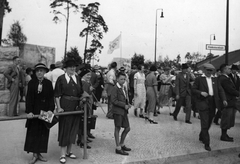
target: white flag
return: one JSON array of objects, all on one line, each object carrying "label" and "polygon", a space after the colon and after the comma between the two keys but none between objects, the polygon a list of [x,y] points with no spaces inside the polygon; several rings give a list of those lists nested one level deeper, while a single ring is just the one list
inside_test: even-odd
[{"label": "white flag", "polygon": [[121,33],[118,37],[111,42],[109,43],[109,47],[108,54],[112,54],[112,53],[114,50],[119,48],[121,39]]}]

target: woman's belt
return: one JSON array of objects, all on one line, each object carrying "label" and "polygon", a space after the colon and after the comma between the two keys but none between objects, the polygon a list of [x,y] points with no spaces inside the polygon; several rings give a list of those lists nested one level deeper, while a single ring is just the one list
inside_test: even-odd
[{"label": "woman's belt", "polygon": [[160,84],[163,85],[170,85],[172,84],[165,83]]},{"label": "woman's belt", "polygon": [[62,96],[62,98],[72,101],[79,101],[81,99],[79,97],[71,96],[64,96],[66,95]]}]

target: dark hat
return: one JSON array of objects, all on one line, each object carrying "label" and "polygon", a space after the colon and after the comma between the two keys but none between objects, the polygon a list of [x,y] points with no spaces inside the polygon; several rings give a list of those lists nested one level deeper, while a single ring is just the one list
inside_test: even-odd
[{"label": "dark hat", "polygon": [[189,68],[188,64],[184,63],[185,64],[182,64],[181,68],[184,69],[188,69]]},{"label": "dark hat", "polygon": [[167,67],[162,68],[164,69],[164,71],[168,71],[172,69],[171,68],[167,66]]},{"label": "dark hat", "polygon": [[124,67],[120,67],[119,70],[120,71],[125,71],[126,69]]},{"label": "dark hat", "polygon": [[41,69],[45,69],[47,73],[48,71],[48,69],[45,64],[41,63],[39,63],[35,65],[34,70]]},{"label": "dark hat", "polygon": [[81,71],[79,75],[81,77],[82,77],[86,74],[92,71],[90,64],[82,64],[79,69]]},{"label": "dark hat", "polygon": [[14,60],[16,59],[19,58],[19,56],[15,56],[11,59]]},{"label": "dark hat", "polygon": [[158,68],[154,65],[151,65],[150,70],[151,71],[156,71],[157,69]]},{"label": "dark hat", "polygon": [[78,65],[75,60],[71,59],[70,59],[66,61],[65,62],[64,68],[76,66],[78,66]]},{"label": "dark hat", "polygon": [[231,70],[239,70],[239,67],[238,66],[233,64],[231,68]]}]

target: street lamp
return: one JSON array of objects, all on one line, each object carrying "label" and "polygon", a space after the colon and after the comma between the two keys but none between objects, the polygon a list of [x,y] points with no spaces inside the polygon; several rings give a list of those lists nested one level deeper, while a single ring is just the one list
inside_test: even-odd
[{"label": "street lamp", "polygon": [[[211,34],[210,37],[210,46],[211,44],[211,39],[212,41],[211,37],[212,38],[211,36],[213,36],[213,40],[216,40],[215,34]],[[211,48],[210,50],[210,56],[211,54]]]},{"label": "street lamp", "polygon": [[157,14],[158,10],[161,10],[161,14],[160,18],[164,18],[163,13],[163,9],[159,8],[160,9],[156,9],[156,16],[155,29],[155,48],[154,59],[154,63],[156,67],[156,53],[157,39]]}]

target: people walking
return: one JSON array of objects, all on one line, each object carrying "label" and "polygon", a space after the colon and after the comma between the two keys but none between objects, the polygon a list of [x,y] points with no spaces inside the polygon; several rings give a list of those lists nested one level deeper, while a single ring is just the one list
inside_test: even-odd
[{"label": "people walking", "polygon": [[138,67],[138,71],[134,76],[134,115],[137,116],[137,109],[140,108],[139,118],[144,118],[143,111],[145,109],[146,99],[146,95],[145,80],[144,67],[143,65],[139,65]]},{"label": "people walking", "polygon": [[137,67],[138,66],[134,65],[133,64],[131,72],[129,76],[129,87],[130,91],[129,98],[129,103],[132,104],[134,96],[134,76],[137,71]]},{"label": "people walking", "polygon": [[49,134],[50,130],[46,127],[45,122],[45,121],[35,118],[36,119],[31,119],[35,115],[39,115],[41,112],[41,110],[52,113],[53,112],[55,107],[54,100],[54,93],[52,85],[52,83],[48,80],[44,78],[44,74],[48,71],[48,69],[44,64],[40,63],[36,65],[35,64],[35,69],[36,77],[38,77],[33,79],[29,82],[28,87],[28,89],[26,99],[26,109],[27,117],[29,118],[26,123],[26,127],[27,129],[25,143],[24,147],[24,151],[33,153],[33,157],[29,164],[33,164],[38,160],[45,162],[48,161],[40,154],[43,153],[47,153],[48,146]]},{"label": "people walking", "polygon": [[[130,107],[127,97],[126,91],[123,86],[123,85],[125,82],[126,75],[124,73],[120,72],[117,76],[117,82],[115,86],[113,87],[111,95],[112,105],[113,105],[112,110],[114,121],[115,128],[114,133],[115,141],[116,145],[116,149],[115,150],[116,154],[124,155],[128,155],[130,154],[125,151],[131,151],[131,149],[125,146],[125,139],[130,130],[130,126],[128,118],[128,110]],[[121,128],[125,128],[124,129],[121,135],[121,138],[119,136],[120,130]],[[119,139],[119,137],[120,138],[120,142]]]},{"label": "people walking", "polygon": [[146,94],[148,102],[147,111],[147,116],[146,116],[149,122],[154,124],[158,124],[153,118],[153,114],[156,107],[156,106],[159,96],[157,89],[157,84],[158,86],[156,75],[155,77],[155,72],[157,69],[155,65],[152,65],[150,68],[150,73],[147,75],[146,80],[146,87],[147,89]]},{"label": "people walking", "polygon": [[221,122],[220,125],[222,133],[221,134],[220,140],[229,142],[233,142],[234,139],[227,134],[227,131],[235,125],[236,105],[237,98],[239,98],[240,94],[239,90],[236,89],[236,87],[233,82],[230,78],[229,75],[231,72],[230,68],[227,64],[223,64],[220,66],[221,74],[219,77],[219,80],[222,87],[225,93],[227,101],[227,106],[225,106],[222,110]]},{"label": "people walking", "polygon": [[[171,67],[170,69],[170,67],[166,67],[164,68],[164,72],[160,77],[161,85],[159,93],[159,107],[157,113],[158,114],[160,114],[160,108],[162,108],[164,106],[168,106],[170,109],[171,104],[170,103],[170,91],[172,83],[171,83],[174,76],[170,74]],[[171,114],[171,111],[170,112]]]},{"label": "people walking", "polygon": [[179,73],[176,77],[175,85],[176,97],[177,102],[176,105],[173,115],[174,120],[177,121],[177,117],[181,107],[182,106],[185,104],[185,110],[186,114],[185,119],[185,123],[192,124],[192,122],[190,122],[191,112],[191,88],[190,81],[194,81],[193,80],[190,75],[188,71],[189,66],[186,64],[182,64],[182,72]]},{"label": "people walking", "polygon": [[210,142],[209,130],[211,126],[212,121],[215,115],[216,109],[220,109],[222,108],[220,102],[226,106],[227,104],[226,97],[224,92],[218,81],[217,77],[213,76],[213,72],[215,69],[213,65],[208,63],[204,65],[204,74],[196,78],[192,88],[193,94],[195,94],[195,106],[200,115],[201,129],[199,136],[199,140],[204,143],[204,147],[207,151],[211,151]]},{"label": "people walking", "polygon": [[[55,87],[55,96],[57,107],[57,112],[62,113],[60,112],[64,112],[75,111],[76,110],[78,105],[79,105],[80,98],[83,92],[82,88],[80,84],[79,78],[76,74],[76,68],[77,64],[74,60],[70,59],[65,62],[65,65],[66,73],[60,76],[57,80]],[[74,144],[76,140],[76,136],[78,132],[79,129],[80,119],[79,115],[67,115],[63,116],[59,116],[59,125],[58,138],[59,146],[61,147],[61,151],[60,162],[62,163],[66,163],[66,157],[72,158],[73,159],[77,159],[76,155],[73,154],[72,149],[72,144]]]}]

